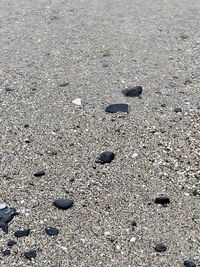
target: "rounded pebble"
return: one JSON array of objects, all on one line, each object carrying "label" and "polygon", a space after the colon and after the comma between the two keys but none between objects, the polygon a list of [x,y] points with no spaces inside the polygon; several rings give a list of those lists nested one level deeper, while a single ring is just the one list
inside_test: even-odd
[{"label": "rounded pebble", "polygon": [[106,107],[105,111],[109,113],[125,112],[128,113],[128,106],[129,105],[125,104],[119,103],[121,104],[114,104],[110,105],[107,107]]},{"label": "rounded pebble", "polygon": [[115,156],[113,152],[107,151],[105,151],[101,153],[99,158],[96,162],[96,163],[100,163],[103,164],[112,162],[112,160],[113,160]]},{"label": "rounded pebble", "polygon": [[7,244],[7,246],[11,248],[13,246],[18,243],[14,240],[9,240]]},{"label": "rounded pebble", "polygon": [[47,226],[45,230],[47,234],[51,236],[55,236],[58,235],[59,231],[57,228],[50,226],[48,228]]},{"label": "rounded pebble", "polygon": [[166,247],[164,244],[158,244],[155,246],[155,250],[158,252],[165,252],[167,248]]},{"label": "rounded pebble", "polygon": [[73,204],[74,203],[73,200],[67,199],[58,199],[54,201],[54,204],[57,208],[65,210],[69,209]]},{"label": "rounded pebble", "polygon": [[29,235],[30,231],[30,229],[23,229],[15,231],[14,236],[15,234],[15,237],[19,238],[24,237]]},{"label": "rounded pebble", "polygon": [[170,201],[169,197],[161,196],[162,197],[157,197],[155,200],[155,204],[157,204],[166,205],[170,203]]},{"label": "rounded pebble", "polygon": [[11,254],[10,250],[6,249],[8,250],[4,250],[3,253],[4,256],[9,256]]},{"label": "rounded pebble", "polygon": [[182,112],[182,108],[178,107],[175,107],[174,110],[175,113]]},{"label": "rounded pebble", "polygon": [[122,92],[125,96],[130,97],[137,97],[141,95],[142,91],[143,90],[141,86],[137,86],[133,87],[130,87],[126,89],[122,90]]}]

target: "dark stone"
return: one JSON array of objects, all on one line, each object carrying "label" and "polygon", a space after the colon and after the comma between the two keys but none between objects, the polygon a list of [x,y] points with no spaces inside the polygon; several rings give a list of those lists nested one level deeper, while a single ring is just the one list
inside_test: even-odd
[{"label": "dark stone", "polygon": [[160,107],[166,107],[166,104],[164,103],[160,105],[162,106]]},{"label": "dark stone", "polygon": [[122,90],[122,92],[125,96],[130,97],[137,97],[141,95],[142,91],[143,90],[141,86],[137,86],[133,87],[130,87],[126,89]]},{"label": "dark stone", "polygon": [[70,208],[74,204],[73,200],[67,199],[59,199],[55,200],[53,204],[58,208],[61,209],[66,210]]},{"label": "dark stone", "polygon": [[24,127],[25,128],[29,128],[29,124],[25,124]]},{"label": "dark stone", "polygon": [[48,235],[53,236],[58,235],[59,231],[59,230],[53,227],[49,226],[48,228],[47,226],[45,230]]},{"label": "dark stone", "polygon": [[161,196],[159,198],[158,196],[155,200],[155,204],[157,204],[166,205],[170,203],[170,201],[169,197]]},{"label": "dark stone", "polygon": [[184,262],[184,266],[187,267],[196,267],[196,264],[191,261],[187,260],[185,261]]},{"label": "dark stone", "polygon": [[7,249],[3,251],[3,255],[5,256],[9,256],[11,254],[10,250]]},{"label": "dark stone", "polygon": [[19,230],[15,231],[14,236],[15,234],[15,237],[19,238],[24,237],[29,235],[30,231],[30,229],[22,229],[24,230]]},{"label": "dark stone", "polygon": [[18,243],[14,240],[9,240],[7,244],[7,246],[11,248],[12,247],[16,244]]},{"label": "dark stone", "polygon": [[164,244],[158,244],[155,246],[155,250],[158,252],[165,252],[167,248],[166,247]]},{"label": "dark stone", "polygon": [[103,63],[102,66],[102,67],[107,68],[109,65],[107,63]]},{"label": "dark stone", "polygon": [[106,107],[105,111],[109,113],[125,112],[128,113],[128,106],[129,105],[125,104],[119,103],[121,104],[114,104],[110,105],[107,107]]},{"label": "dark stone", "polygon": [[16,209],[7,207],[3,208],[5,209],[0,209],[0,228],[6,233],[8,233],[8,223],[11,222],[15,215],[17,215]]},{"label": "dark stone", "polygon": [[69,85],[69,82],[67,81],[62,83],[58,86],[61,87],[65,87]]},{"label": "dark stone", "polygon": [[97,162],[95,163],[100,163],[102,164],[109,163],[113,160],[115,156],[113,152],[108,151],[104,151],[106,152],[101,153],[99,159],[95,161]]},{"label": "dark stone", "polygon": [[180,107],[175,107],[174,110],[175,113],[182,112],[182,108]]},{"label": "dark stone", "polygon": [[27,259],[31,260],[35,258],[36,258],[36,250],[30,250],[32,251],[25,252],[24,255]]},{"label": "dark stone", "polygon": [[39,171],[35,173],[34,176],[36,177],[40,177],[45,175],[45,171]]}]

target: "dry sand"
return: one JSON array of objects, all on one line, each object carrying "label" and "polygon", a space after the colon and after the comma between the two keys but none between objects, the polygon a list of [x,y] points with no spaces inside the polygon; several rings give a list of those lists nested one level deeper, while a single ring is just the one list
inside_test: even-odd
[{"label": "dry sand", "polygon": [[[33,1],[21,0],[0,0],[0,138],[1,150],[0,203],[6,203],[20,212],[9,225],[9,231],[7,235],[0,231],[0,267],[26,267],[30,266],[47,267],[139,267],[182,267],[184,260],[190,260],[200,267],[199,172],[200,156],[200,36],[199,32],[200,20],[200,2],[196,0],[93,0],[50,0],[37,0]],[[1,254],[6,248],[7,240],[14,239],[14,232],[21,228],[31,228],[30,236],[17,239],[17,243],[11,250],[11,255],[5,257]],[[104,111],[107,105],[116,103],[128,103],[130,110],[129,114],[109,114]],[[142,98],[126,98],[120,91],[130,85],[141,85],[143,89]],[[57,210],[52,204],[53,200],[61,197],[73,199],[75,203],[74,207],[66,211]],[[108,164],[102,165],[94,162],[103,150],[109,150],[115,153],[115,160]],[[154,203],[154,198],[162,194],[169,196],[171,202],[166,208]],[[38,253],[34,263],[24,258],[24,252],[35,248]],[[49,237],[44,228],[49,225],[57,227],[60,232],[57,237]],[[156,253],[154,248],[157,243],[164,243],[167,248],[166,252]],[[34,177],[34,172],[44,170],[47,175],[40,177]],[[175,113],[174,107],[181,107],[183,112]],[[82,99],[76,104],[71,102],[78,98]],[[66,82],[67,86],[58,86]]]}]

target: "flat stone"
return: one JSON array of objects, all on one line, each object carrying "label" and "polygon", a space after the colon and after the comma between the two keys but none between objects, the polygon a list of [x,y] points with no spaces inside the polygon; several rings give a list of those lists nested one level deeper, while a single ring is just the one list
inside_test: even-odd
[{"label": "flat stone", "polygon": [[0,209],[0,228],[6,233],[8,233],[8,223],[11,222],[15,215],[17,215],[16,209],[12,208],[11,208],[7,206],[4,208],[3,209],[4,205],[3,207],[4,203],[2,206],[2,209]]},{"label": "flat stone", "polygon": [[45,175],[45,171],[37,171],[39,172],[34,173],[35,178],[36,177],[40,177]]},{"label": "flat stone", "polygon": [[185,261],[184,262],[184,266],[187,267],[196,267],[196,264],[191,261],[187,260]]},{"label": "flat stone", "polygon": [[48,235],[53,236],[58,235],[59,231],[57,228],[50,226],[48,228],[47,226],[45,230]]},{"label": "flat stone", "polygon": [[167,249],[165,245],[163,244],[158,244],[155,246],[155,250],[158,252],[165,252]]},{"label": "flat stone", "polygon": [[29,251],[24,253],[24,255],[27,259],[31,260],[35,258],[36,258],[36,250],[31,250]]},{"label": "flat stone", "polygon": [[157,204],[166,205],[170,203],[170,201],[169,197],[164,196],[159,196],[161,197],[157,197],[155,200],[155,204]]},{"label": "flat stone", "polygon": [[65,210],[69,209],[74,204],[73,200],[67,199],[58,199],[53,202],[53,203],[57,208]]},{"label": "flat stone", "polygon": [[0,203],[0,210],[5,209],[7,206],[8,205],[4,203]]},{"label": "flat stone", "polygon": [[122,90],[122,92],[125,96],[130,97],[139,97],[141,94],[143,90],[141,86],[136,86],[134,87],[129,87],[126,89]]},{"label": "flat stone", "polygon": [[65,81],[67,82],[64,82],[60,84],[59,83],[59,87],[65,87],[69,85],[69,81]]},{"label": "flat stone", "polygon": [[113,152],[108,151],[104,151],[104,152],[100,154],[100,156],[98,160],[96,160],[96,163],[100,163],[102,164],[109,163],[113,160],[115,156]]},{"label": "flat stone", "polygon": [[110,105],[107,107],[106,107],[105,111],[109,113],[125,112],[128,113],[128,106],[129,105],[120,103],[118,104],[114,104]]},{"label": "flat stone", "polygon": [[76,105],[79,105],[80,107],[81,103],[81,98],[77,98],[73,100],[72,103]]},{"label": "flat stone", "polygon": [[15,237],[19,238],[27,236],[30,234],[30,229],[23,229],[15,231],[14,236],[15,234]]}]

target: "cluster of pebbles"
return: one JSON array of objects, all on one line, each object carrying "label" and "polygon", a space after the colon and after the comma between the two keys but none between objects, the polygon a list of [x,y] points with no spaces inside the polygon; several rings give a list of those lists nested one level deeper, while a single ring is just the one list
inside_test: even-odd
[{"label": "cluster of pebbles", "polygon": [[[15,208],[10,208],[7,204],[3,203],[0,206],[0,227],[4,233],[8,234],[8,225],[14,218],[18,213]],[[74,205],[74,201],[70,199],[61,198],[54,200],[52,204],[57,208],[62,210],[66,210],[70,208]],[[110,151],[105,151],[100,154],[100,156],[96,159],[95,163],[99,163],[103,165],[110,163],[115,159],[115,154]],[[120,103],[116,103],[118,104],[113,104],[106,107],[105,111],[109,113],[125,112],[128,113],[129,109],[128,104]],[[137,86],[135,87],[129,87],[121,92],[127,97],[140,97],[142,93],[142,86]],[[170,197],[161,195],[155,198],[154,203],[160,205],[163,207],[167,207],[170,203]],[[29,236],[31,229],[19,229],[14,232],[14,236],[18,239],[20,238]],[[12,247],[17,244],[17,240],[8,240],[7,245],[8,248],[2,251],[3,256],[10,256]],[[55,227],[51,226],[47,226],[45,229],[46,234],[50,236],[56,236],[59,234],[59,230]],[[37,250],[35,249],[24,252],[24,257],[32,261],[36,258],[37,254]],[[167,246],[163,243],[159,243],[154,245],[154,250],[159,253],[163,253],[167,250]],[[183,263],[183,266],[188,267],[198,267],[195,263],[189,260],[185,260]],[[45,176],[45,171],[41,170],[33,174],[36,177],[40,177]],[[182,108],[178,107],[175,107],[174,110],[175,113],[182,112]],[[62,87],[68,84],[64,83],[60,85]],[[132,238],[130,242],[135,242]]]}]

